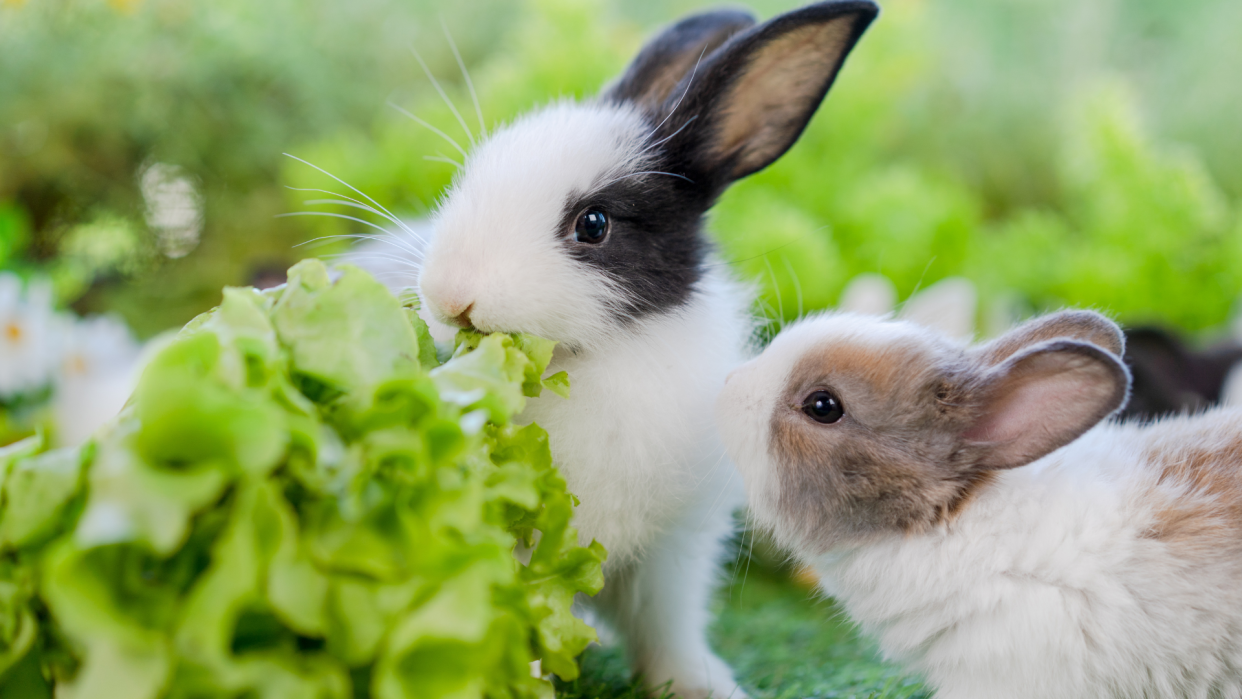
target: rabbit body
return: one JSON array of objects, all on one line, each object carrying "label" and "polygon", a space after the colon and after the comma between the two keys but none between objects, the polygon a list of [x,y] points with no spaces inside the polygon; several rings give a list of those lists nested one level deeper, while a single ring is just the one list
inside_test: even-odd
[{"label": "rabbit body", "polygon": [[1242,410],[1224,408],[1145,423],[1105,421],[1125,402],[1130,378],[1121,359],[1124,337],[1111,321],[1090,312],[1065,312],[1029,322],[984,346],[972,348],[912,324],[848,315],[824,315],[786,329],[763,354],[732,374],[717,404],[722,433],[746,484],[752,515],[820,576],[821,585],[890,656],[920,671],[943,699],[1026,698],[1067,699],[1151,697],[1242,698]]},{"label": "rabbit body", "polygon": [[570,490],[583,502],[573,520],[584,544],[597,539],[608,549],[608,570],[624,567],[645,555],[662,532],[689,510],[698,512],[702,529],[720,535],[727,531],[732,509],[741,503],[740,483],[724,455],[712,418],[713,399],[726,374],[745,358],[751,326],[748,294],[721,271],[708,275],[681,312],[652,319],[604,346],[586,351],[557,351],[549,371],[567,371],[573,383],[569,399],[547,394],[529,401],[519,419],[544,426]]},{"label": "rabbit body", "polygon": [[1001,472],[950,522],[927,532],[812,557],[826,593],[837,598],[864,630],[878,639],[886,655],[920,668],[945,699],[1000,697],[1062,698],[1145,697],[1242,698],[1242,409],[1219,409],[1202,415],[1171,417],[1154,424],[1105,423],[1057,451],[1023,468]]},{"label": "rabbit body", "polygon": [[712,402],[727,372],[743,360],[750,329],[749,296],[720,273],[709,275],[681,313],[645,323],[642,331],[618,337],[608,348],[584,353],[558,352],[551,370],[567,370],[573,381],[569,399],[548,395],[530,401],[520,420],[537,422],[548,431],[551,448],[570,491],[581,500],[573,521],[584,544],[595,538],[606,546],[605,588],[589,606],[628,641],[631,661],[643,676],[659,682],[675,677],[678,694],[741,695],[728,668],[709,650],[701,632],[707,626],[710,592],[717,580],[722,545],[731,533],[733,512],[742,502],[741,483],[725,455],[712,420]]}]

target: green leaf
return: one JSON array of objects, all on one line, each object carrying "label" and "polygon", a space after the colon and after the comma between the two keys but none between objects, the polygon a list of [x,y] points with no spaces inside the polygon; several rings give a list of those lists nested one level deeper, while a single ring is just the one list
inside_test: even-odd
[{"label": "green leaf", "polygon": [[0,512],[0,547],[8,548],[24,546],[63,527],[64,509],[78,492],[81,484],[81,455],[78,449],[60,449],[17,461],[10,469],[3,485],[3,507]]}]

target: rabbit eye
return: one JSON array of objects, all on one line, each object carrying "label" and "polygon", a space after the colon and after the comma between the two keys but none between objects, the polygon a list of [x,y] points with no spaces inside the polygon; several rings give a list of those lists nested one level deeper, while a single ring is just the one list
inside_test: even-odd
[{"label": "rabbit eye", "polygon": [[597,208],[588,208],[579,215],[575,224],[574,239],[579,242],[591,244],[598,244],[604,240],[609,230],[609,219],[603,211]]},{"label": "rabbit eye", "polygon": [[824,424],[830,424],[839,421],[844,415],[844,410],[840,401],[831,393],[827,391],[820,390],[812,393],[804,400],[801,407],[802,412],[817,422]]}]

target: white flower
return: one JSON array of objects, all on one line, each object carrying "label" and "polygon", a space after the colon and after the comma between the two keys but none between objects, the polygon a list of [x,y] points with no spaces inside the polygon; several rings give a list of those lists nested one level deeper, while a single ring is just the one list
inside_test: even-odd
[{"label": "white flower", "polygon": [[11,273],[0,273],[0,400],[44,388],[51,382],[60,362],[65,321],[54,312],[51,287],[45,282],[32,282],[23,295],[21,279]]},{"label": "white flower", "polygon": [[203,208],[201,198],[192,180],[176,166],[162,163],[154,163],[145,168],[140,175],[139,182],[146,204],[146,219],[149,226],[156,234],[158,243],[163,253],[170,258],[180,258],[194,250],[199,243],[203,225]]},{"label": "white flower", "polygon": [[82,320],[70,326],[66,338],[66,347],[60,369],[53,405],[57,442],[64,446],[76,446],[84,442],[100,427],[115,416],[125,404],[135,384],[141,346],[121,321],[106,317],[96,317]]}]

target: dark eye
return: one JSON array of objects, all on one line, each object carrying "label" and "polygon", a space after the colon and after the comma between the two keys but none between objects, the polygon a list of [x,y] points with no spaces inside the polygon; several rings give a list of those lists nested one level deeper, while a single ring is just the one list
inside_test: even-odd
[{"label": "dark eye", "polygon": [[812,393],[803,401],[802,411],[814,420],[823,424],[830,424],[838,421],[844,416],[844,409],[839,400],[829,392],[820,390]]},{"label": "dark eye", "polygon": [[609,221],[607,216],[602,210],[595,208],[588,208],[580,214],[575,224],[574,239],[579,242],[591,244],[598,244],[604,240],[609,230]]}]

